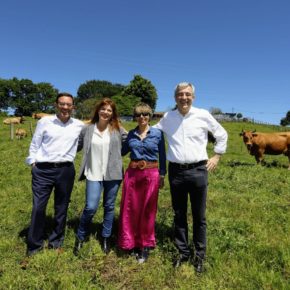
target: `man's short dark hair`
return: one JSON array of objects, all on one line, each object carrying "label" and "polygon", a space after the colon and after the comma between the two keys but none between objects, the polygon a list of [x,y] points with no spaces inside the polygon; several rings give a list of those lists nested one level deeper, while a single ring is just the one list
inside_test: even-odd
[{"label": "man's short dark hair", "polygon": [[72,99],[72,100],[74,104],[74,99],[72,95],[70,93],[64,92],[62,92],[58,94],[56,98],[56,103],[58,103],[58,100],[59,98],[64,96],[69,97]]}]

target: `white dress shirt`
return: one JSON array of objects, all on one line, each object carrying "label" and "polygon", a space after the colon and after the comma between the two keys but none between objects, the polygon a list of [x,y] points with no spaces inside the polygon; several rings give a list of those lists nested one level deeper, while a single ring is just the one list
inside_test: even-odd
[{"label": "white dress shirt", "polygon": [[214,147],[214,152],[220,154],[226,153],[227,133],[225,130],[214,118],[207,110],[191,107],[190,111],[184,116],[177,110],[167,112],[161,120],[153,127],[155,127],[163,131],[167,138],[168,144],[167,160],[171,162],[180,163],[195,163],[209,158],[206,150],[208,139],[208,131],[210,131],[216,139],[216,143]]},{"label": "white dress shirt", "polygon": [[73,162],[76,155],[79,135],[84,124],[79,120],[71,118],[65,123],[58,119],[56,115],[44,117],[38,121],[29,150],[29,155],[26,159],[26,163],[31,165],[36,162]]},{"label": "white dress shirt", "polygon": [[108,162],[109,155],[109,151],[110,137],[109,129],[107,128],[101,133],[95,125],[94,133],[92,138],[88,161],[85,168],[85,175],[88,180],[93,181],[103,181],[106,174]]}]

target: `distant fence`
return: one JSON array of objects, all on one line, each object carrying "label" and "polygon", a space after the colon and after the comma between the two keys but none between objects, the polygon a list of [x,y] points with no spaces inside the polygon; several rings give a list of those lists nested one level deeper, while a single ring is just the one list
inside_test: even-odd
[{"label": "distant fence", "polygon": [[277,131],[285,132],[286,131],[290,131],[290,127],[288,126],[275,125],[270,123],[260,121],[253,119],[248,119],[248,117],[245,121],[245,119],[221,119],[217,121],[221,122],[225,122],[240,123],[250,123],[260,125],[266,125],[270,127],[271,127]]}]

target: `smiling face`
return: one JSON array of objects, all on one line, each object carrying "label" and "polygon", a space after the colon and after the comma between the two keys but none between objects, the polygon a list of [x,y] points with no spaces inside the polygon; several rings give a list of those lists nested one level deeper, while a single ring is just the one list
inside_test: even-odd
[{"label": "smiling face", "polygon": [[71,115],[74,108],[73,99],[69,96],[63,96],[59,97],[56,103],[57,115],[59,119],[63,122],[67,122],[69,119]]},{"label": "smiling face", "polygon": [[148,113],[136,113],[135,116],[134,116],[137,122],[139,127],[145,127],[149,124],[150,118],[150,114]]},{"label": "smiling face", "polygon": [[194,99],[193,90],[191,86],[185,86],[187,87],[183,87],[178,90],[175,95],[175,99],[177,106],[178,111],[183,115],[186,115],[189,111],[192,105],[192,103]]},{"label": "smiling face", "polygon": [[113,114],[113,110],[111,106],[109,105],[104,105],[99,109],[98,114],[99,118],[99,122],[105,123],[109,123],[111,120]]}]

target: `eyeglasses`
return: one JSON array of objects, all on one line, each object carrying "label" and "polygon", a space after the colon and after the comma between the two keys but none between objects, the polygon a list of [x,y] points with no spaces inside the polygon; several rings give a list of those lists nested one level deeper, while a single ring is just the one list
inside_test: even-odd
[{"label": "eyeglasses", "polygon": [[58,102],[58,104],[60,107],[64,107],[67,106],[69,108],[73,107],[73,104],[69,103],[66,103]]},{"label": "eyeglasses", "polygon": [[135,116],[133,117],[137,117],[135,118],[143,116],[144,117],[150,116],[150,114],[148,113],[137,113],[133,115]]}]

